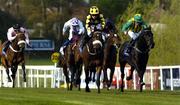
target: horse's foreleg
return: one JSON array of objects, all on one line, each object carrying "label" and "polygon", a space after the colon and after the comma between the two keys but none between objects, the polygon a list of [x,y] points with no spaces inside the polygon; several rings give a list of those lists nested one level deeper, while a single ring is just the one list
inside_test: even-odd
[{"label": "horse's foreleg", "polygon": [[63,72],[65,76],[66,80],[67,90],[69,90],[69,74],[67,70],[67,67],[65,66],[63,66]]},{"label": "horse's foreleg", "polygon": [[72,90],[74,83],[75,85],[75,81],[74,76],[75,78],[75,73],[76,71],[74,70],[77,70],[73,67],[68,68],[70,69],[71,73],[71,77],[70,90]]},{"label": "horse's foreleg", "polygon": [[108,82],[107,71],[107,67],[104,67],[103,70],[104,77],[103,82],[104,85],[107,85],[108,88]]},{"label": "horse's foreleg", "polygon": [[6,73],[8,77],[8,82],[12,82],[12,81],[9,74],[9,70],[10,69],[6,68]]},{"label": "horse's foreleg", "polygon": [[[121,67],[120,65],[121,75],[121,81],[122,79],[121,84],[121,92],[125,91],[124,90],[124,75],[125,77],[124,71],[125,63],[120,63]],[[118,81],[118,80],[117,79],[117,81]]]},{"label": "horse's foreleg", "polygon": [[139,74],[140,82],[140,92],[142,92],[143,88],[143,86],[146,84],[143,82],[143,78],[145,70],[146,69],[142,69],[142,71],[141,69]]},{"label": "horse's foreleg", "polygon": [[115,67],[111,67],[110,70],[111,70],[110,75],[110,80],[108,86],[108,88],[109,90],[112,83],[113,75],[114,75]]},{"label": "horse's foreleg", "polygon": [[101,67],[97,67],[97,78],[96,82],[98,89],[98,93],[100,93],[100,82],[101,70],[102,68]]},{"label": "horse's foreleg", "polygon": [[8,82],[12,82],[12,81],[9,74],[9,69],[7,65],[8,65],[8,61],[6,59],[5,61],[6,69],[6,73],[8,77]]},{"label": "horse's foreleg", "polygon": [[80,66],[82,65],[78,66],[76,76],[77,81],[76,79],[76,83],[78,86],[78,90],[80,91],[81,78],[80,78],[82,70],[82,66]]},{"label": "horse's foreleg", "polygon": [[26,82],[26,72],[25,67],[25,63],[22,63],[22,65],[23,77],[24,82]]},{"label": "horse's foreleg", "polygon": [[128,80],[132,80],[133,74],[133,72],[135,68],[133,67],[131,67],[130,74],[126,79],[126,80],[130,81]]},{"label": "horse's foreleg", "polygon": [[84,67],[85,73],[86,78],[85,76],[86,87],[85,90],[86,92],[90,92],[90,89],[88,85],[90,80],[89,73],[89,69],[86,67]]},{"label": "horse's foreleg", "polygon": [[13,89],[15,86],[15,78],[17,70],[17,66],[12,66],[11,69],[12,73],[11,77],[12,75],[13,85]]}]

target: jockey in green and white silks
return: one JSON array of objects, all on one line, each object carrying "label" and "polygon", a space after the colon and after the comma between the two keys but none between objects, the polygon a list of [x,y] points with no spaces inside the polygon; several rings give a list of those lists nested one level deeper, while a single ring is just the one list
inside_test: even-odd
[{"label": "jockey in green and white silks", "polygon": [[125,51],[125,55],[129,56],[129,51],[130,53],[131,49],[134,45],[135,41],[139,36],[140,33],[142,29],[144,29],[148,27],[147,25],[143,20],[141,14],[135,14],[134,17],[129,20],[128,21],[128,22],[124,24],[122,28],[122,33],[123,31],[125,35],[129,35],[131,39],[130,43],[129,44],[130,50],[128,47],[127,50]]}]

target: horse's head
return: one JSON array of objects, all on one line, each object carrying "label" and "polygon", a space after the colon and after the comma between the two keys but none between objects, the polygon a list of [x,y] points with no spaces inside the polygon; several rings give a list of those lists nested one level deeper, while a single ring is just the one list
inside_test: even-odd
[{"label": "horse's head", "polygon": [[12,44],[14,49],[18,51],[23,51],[25,47],[26,42],[25,41],[26,37],[25,37],[24,33],[18,32],[20,33],[17,33],[16,37],[13,41]]},{"label": "horse's head", "polygon": [[143,30],[142,30],[140,34],[139,38],[142,38],[144,41],[147,49],[149,50],[153,48],[154,48],[155,42],[154,44],[153,34],[151,30],[151,28],[147,28]]},{"label": "horse's head", "polygon": [[101,31],[96,31],[92,34],[92,38],[91,41],[92,39],[92,44],[94,52],[96,53],[101,52],[103,48],[103,44],[102,33]]},{"label": "horse's head", "polygon": [[111,45],[117,45],[119,48],[121,44],[121,40],[119,36],[113,32],[109,32],[107,35],[107,39],[106,43],[110,44]]}]

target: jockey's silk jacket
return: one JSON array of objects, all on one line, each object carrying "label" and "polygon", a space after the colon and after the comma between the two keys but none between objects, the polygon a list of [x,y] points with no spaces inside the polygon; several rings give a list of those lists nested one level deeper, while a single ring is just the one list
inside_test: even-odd
[{"label": "jockey's silk jacket", "polygon": [[141,30],[148,27],[146,23],[143,21],[140,26],[135,27],[135,22],[134,18],[130,18],[132,19],[128,20],[128,22],[124,24],[122,28],[122,32],[130,30],[136,33],[140,32]]},{"label": "jockey's silk jacket", "polygon": [[[85,30],[83,24],[79,19],[78,22],[78,27],[73,28],[75,27],[73,27],[71,21],[73,20],[72,19],[68,20],[68,21],[64,23],[63,29],[63,33],[64,33],[69,29],[69,35],[68,39],[71,40],[73,36],[73,32],[76,31],[78,31],[79,34],[84,34]],[[76,28],[76,29],[75,30],[75,28]],[[63,35],[64,35],[65,34],[63,34]]]},{"label": "jockey's silk jacket", "polygon": [[[11,43],[16,37],[16,32],[15,32],[13,27],[12,27],[8,29],[7,36],[8,39]],[[25,28],[21,27],[20,28],[20,32],[24,33],[24,34],[26,38],[25,40],[28,45],[29,45],[29,37],[28,32]]]},{"label": "jockey's silk jacket", "polygon": [[96,20],[92,19],[91,15],[88,15],[86,18],[86,28],[89,33],[91,31],[90,28],[91,25],[96,25],[101,24],[103,29],[105,25],[105,20],[102,14],[99,14],[99,15]]}]

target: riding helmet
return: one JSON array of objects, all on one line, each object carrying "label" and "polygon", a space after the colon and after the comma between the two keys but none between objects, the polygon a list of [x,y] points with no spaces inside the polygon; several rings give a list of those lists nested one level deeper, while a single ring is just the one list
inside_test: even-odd
[{"label": "riding helmet", "polygon": [[91,6],[90,11],[91,16],[92,15],[96,15],[99,14],[99,10],[97,6]]},{"label": "riding helmet", "polygon": [[15,24],[14,26],[13,24],[13,27],[15,30],[19,30],[20,29],[20,25],[19,24]]},{"label": "riding helmet", "polygon": [[134,17],[135,22],[142,23],[143,20],[141,14],[135,14]]}]

